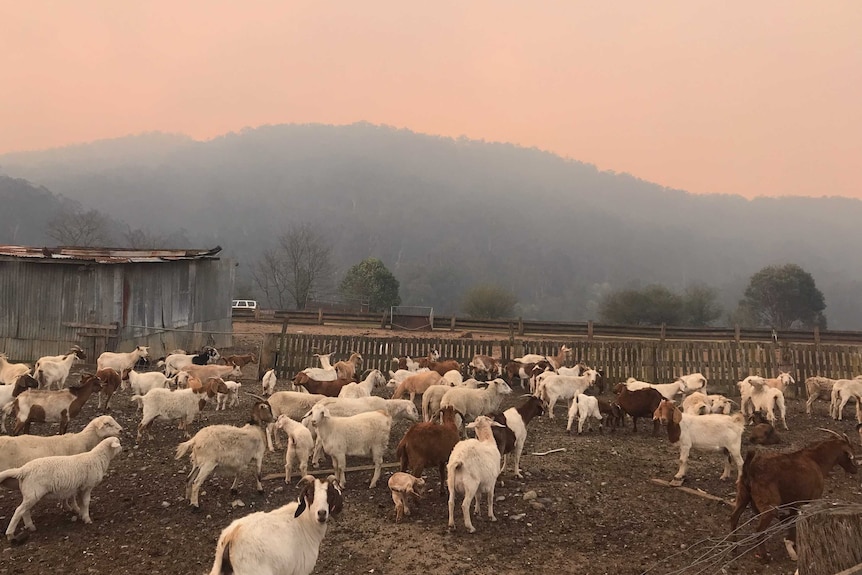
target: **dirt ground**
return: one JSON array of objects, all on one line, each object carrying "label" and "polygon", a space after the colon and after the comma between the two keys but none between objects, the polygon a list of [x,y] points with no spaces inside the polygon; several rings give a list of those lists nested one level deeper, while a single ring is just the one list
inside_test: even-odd
[{"label": "dirt ground", "polygon": [[[722,539],[727,533],[731,506],[651,483],[650,478],[670,479],[678,467],[678,452],[668,446],[666,437],[653,438],[647,425],[632,433],[630,420],[623,432],[570,436],[565,433],[565,409],[558,404],[554,421],[543,416],[531,424],[522,464],[526,478],[518,480],[506,469],[496,490],[496,524],[474,514],[475,534],[467,534],[458,515],[454,532],[447,531],[447,507],[439,492],[439,479],[434,469],[427,474],[431,489],[416,515],[396,525],[386,481],[392,469],[386,470],[377,488],[368,490],[371,471],[348,473],[343,514],[332,520],[314,572],[339,574],[386,573],[434,575],[544,573],[637,574],[706,573],[743,574],[781,574],[795,571],[779,539],[767,544],[774,560],[764,564],[749,554],[730,563],[720,562],[704,570],[690,565],[710,547],[709,539]],[[84,525],[51,501],[41,501],[32,514],[38,530],[21,546],[1,543],[0,574],[54,573],[200,574],[209,572],[219,531],[234,519],[258,510],[270,510],[294,499],[299,491],[279,478],[264,482],[265,495],[256,494],[251,476],[245,476],[236,496],[229,493],[231,478],[216,475],[205,483],[200,513],[193,514],[183,496],[188,460],[174,461],[175,446],[183,439],[179,430],[163,421],[154,423],[155,442],[134,446],[135,428],[140,419],[126,391],[112,399],[112,414],[122,426],[124,451],[114,461],[104,482],[94,490],[91,510],[93,525]],[[785,447],[798,447],[826,436],[815,427],[822,426],[855,435],[853,421],[834,422],[826,417],[826,403],[818,402],[814,419],[806,418],[802,401],[789,400]],[[693,454],[686,485],[729,500],[735,495],[733,483],[719,481],[722,457],[711,454]],[[862,503],[861,476],[848,477],[838,468],[827,482],[825,498]],[[253,399],[242,395],[240,407],[217,413],[208,405],[192,429],[215,423],[242,424]],[[0,524],[5,527],[21,498],[16,491],[0,490]],[[284,452],[266,454],[264,473],[283,473]],[[69,429],[77,432],[97,413],[93,399]],[[394,461],[394,449],[409,423],[395,424],[386,461]],[[237,336],[234,351],[255,350],[255,334]],[[244,388],[257,393],[256,366],[247,366]],[[35,434],[57,433],[56,427],[34,425]],[[567,451],[540,456],[530,454],[559,448]],[[524,493],[535,490],[538,499],[525,502]],[[370,462],[357,458],[348,464],[362,465]],[[246,324],[242,324],[243,333],[255,331]]]}]

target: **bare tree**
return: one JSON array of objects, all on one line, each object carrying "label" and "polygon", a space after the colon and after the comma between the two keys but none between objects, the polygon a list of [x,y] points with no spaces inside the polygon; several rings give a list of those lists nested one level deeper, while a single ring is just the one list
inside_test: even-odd
[{"label": "bare tree", "polygon": [[182,230],[173,233],[169,235],[165,235],[154,232],[148,228],[139,228],[133,229],[127,225],[125,230],[122,234],[126,247],[134,249],[166,249],[186,246],[190,243]]},{"label": "bare tree", "polygon": [[111,244],[111,221],[106,215],[94,209],[85,212],[81,209],[66,211],[49,221],[45,231],[47,235],[61,245],[85,247],[104,246]]},{"label": "bare tree", "polygon": [[331,261],[332,248],[326,238],[311,223],[293,224],[279,239],[278,248],[266,250],[251,272],[253,278],[271,304],[285,310],[292,302],[297,309],[304,309],[306,302],[330,280],[332,268]]}]

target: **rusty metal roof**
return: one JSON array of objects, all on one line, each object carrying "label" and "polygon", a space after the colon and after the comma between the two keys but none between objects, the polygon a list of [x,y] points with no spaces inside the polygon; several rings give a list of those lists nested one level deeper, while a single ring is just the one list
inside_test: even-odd
[{"label": "rusty metal roof", "polygon": [[0,245],[0,258],[8,257],[39,260],[53,260],[73,262],[92,262],[105,264],[162,262],[183,260],[216,259],[216,255],[222,250],[220,246],[207,250],[156,249],[152,250],[117,248],[59,247],[39,247],[8,245]]}]

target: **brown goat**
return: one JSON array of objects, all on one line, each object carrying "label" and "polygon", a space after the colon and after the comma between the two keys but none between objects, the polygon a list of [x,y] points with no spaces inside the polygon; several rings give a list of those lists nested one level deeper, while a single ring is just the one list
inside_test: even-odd
[{"label": "brown goat", "polygon": [[836,380],[829,378],[817,376],[806,378],[805,384],[807,395],[806,408],[806,414],[810,416],[813,403],[818,399],[831,400],[831,393]]},{"label": "brown goat", "polygon": [[529,380],[533,369],[537,364],[533,363],[522,363],[514,361],[509,361],[504,367],[504,371],[507,377],[507,383],[512,386],[516,378],[520,380],[522,389],[527,389],[525,382]]},{"label": "brown goat", "polygon": [[414,476],[419,477],[426,467],[437,466],[440,476],[440,497],[444,497],[445,491],[444,487],[446,475],[445,468],[452,450],[460,439],[460,432],[455,418],[456,410],[452,407],[448,407],[441,410],[442,423],[422,422],[415,424],[408,429],[396,448],[396,455],[401,463],[401,471],[405,472],[409,469]]},{"label": "brown goat", "polygon": [[[746,456],[741,477],[737,484],[736,506],[730,518],[731,531],[735,531],[742,513],[750,505],[760,517],[756,531],[761,533],[777,518],[780,507],[819,499],[823,494],[825,478],[835,465],[839,465],[849,474],[857,473],[853,447],[846,434],[842,436],[830,431],[836,437],[812,444],[800,450],[784,453],[772,453],[761,450],[750,450]],[[795,541],[795,527],[789,529],[788,538],[791,542]],[[756,556],[762,557],[762,540],[756,548]],[[788,553],[795,559],[795,551],[788,545]],[[792,514],[798,513],[797,508],[789,508]]]},{"label": "brown goat", "polygon": [[[637,432],[637,422],[638,418],[652,418],[655,411],[664,397],[658,391],[653,388],[646,388],[633,391],[629,391],[625,383],[620,383],[613,389],[617,396],[617,403],[624,413],[632,417],[633,421],[633,432]],[[657,436],[659,431],[660,424],[659,420],[653,420],[653,436]]]},{"label": "brown goat", "polygon": [[442,375],[435,371],[428,371],[415,374],[407,377],[400,383],[393,394],[392,399],[401,399],[405,393],[410,393],[410,400],[414,401],[416,395],[422,395],[431,385],[445,384],[446,382],[442,379]]},{"label": "brown goat", "polygon": [[69,421],[78,415],[82,408],[93,392],[99,392],[102,382],[95,374],[81,373],[81,381],[78,386],[56,391],[31,389],[20,394],[14,401],[17,411],[17,421],[12,434],[17,435],[22,432],[29,433],[31,422],[60,422],[60,435],[66,433]]},{"label": "brown goat", "polygon": [[614,432],[616,428],[624,425],[625,414],[617,402],[610,402],[604,399],[598,399],[599,411],[603,416],[611,430],[611,432]]},{"label": "brown goat", "polygon": [[760,411],[755,411],[752,417],[752,421],[755,425],[749,430],[749,443],[761,445],[772,445],[782,443],[782,441],[772,425],[766,419],[765,415]]},{"label": "brown goat", "polygon": [[294,377],[293,384],[296,386],[301,386],[307,390],[310,394],[317,394],[324,395],[328,397],[338,397],[342,387],[353,381],[346,379],[339,379],[328,381],[318,381],[313,379],[304,372],[300,372]]},{"label": "brown goat", "polygon": [[429,366],[431,370],[436,372],[443,377],[447,372],[453,370],[461,372],[461,364],[454,360],[447,360],[430,364]]},{"label": "brown goat", "polygon": [[256,363],[257,359],[254,353],[247,353],[249,354],[238,355],[222,356],[221,360],[223,361],[224,365],[233,365],[241,368],[250,363]]},{"label": "brown goat", "polygon": [[124,378],[128,379],[128,374],[131,369],[125,369],[122,375],[112,368],[104,368],[97,371],[95,375],[102,381],[102,383],[98,398],[99,399],[97,408],[102,408],[102,397],[106,396],[104,410],[108,412],[108,404],[112,396],[121,385]]},{"label": "brown goat", "polygon": [[348,360],[338,362],[333,366],[337,373],[338,378],[352,381],[355,379],[357,371],[360,369],[363,359],[361,355],[355,352],[352,352]]}]

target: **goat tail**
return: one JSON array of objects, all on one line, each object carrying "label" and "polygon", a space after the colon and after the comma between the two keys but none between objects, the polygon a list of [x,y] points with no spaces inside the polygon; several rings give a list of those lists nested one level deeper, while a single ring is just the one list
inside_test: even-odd
[{"label": "goat tail", "polygon": [[222,534],[218,541],[213,566],[209,575],[232,575],[234,572],[230,559],[230,546],[235,530]]},{"label": "goat tail", "polygon": [[143,397],[144,396],[135,394],[131,396],[131,400],[136,402],[140,405],[142,405],[143,401]]},{"label": "goat tail", "polygon": [[400,461],[401,465],[401,471],[406,472],[409,463],[406,451],[406,434],[399,442],[396,449],[396,458]]},{"label": "goat tail", "polygon": [[740,478],[740,489],[744,489],[746,492],[750,492],[751,468],[752,463],[757,453],[757,451],[753,449],[747,452],[744,460],[741,477]]},{"label": "goat tail", "polygon": [[38,368],[40,369],[37,369],[34,375],[34,379],[38,382],[39,388],[42,388],[45,384],[45,377],[44,372],[42,368]]},{"label": "goat tail", "polygon": [[18,488],[17,480],[19,479],[21,468],[10,468],[0,473],[0,482],[4,487],[11,488]]},{"label": "goat tail", "polygon": [[739,425],[740,425],[744,426],[745,422],[745,416],[741,413],[743,412],[737,412],[732,415],[731,416],[733,422]]},{"label": "goat tail", "polygon": [[179,444],[176,451],[175,459],[180,459],[186,455],[190,448],[192,448],[194,443],[194,438],[193,438],[185,442]]}]

